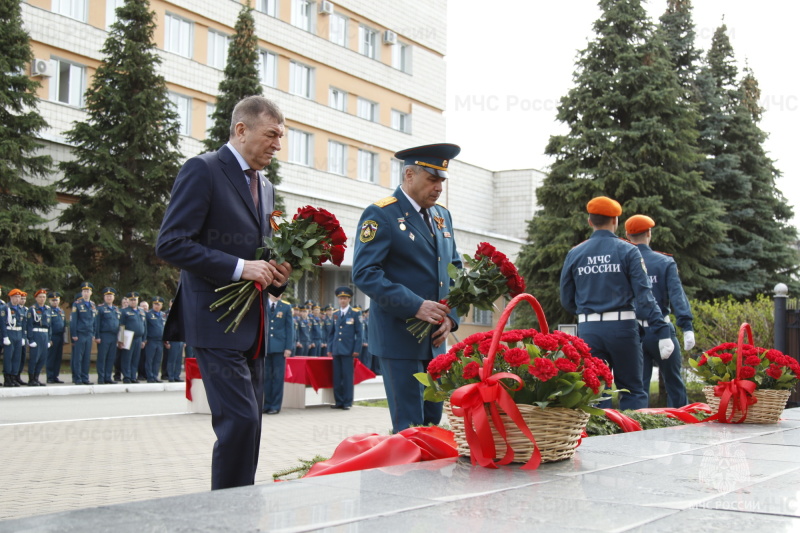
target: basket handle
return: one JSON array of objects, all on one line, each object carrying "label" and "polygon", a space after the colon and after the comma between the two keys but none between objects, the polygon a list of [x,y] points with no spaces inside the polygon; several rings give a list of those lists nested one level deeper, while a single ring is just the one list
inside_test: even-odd
[{"label": "basket handle", "polygon": [[541,306],[536,298],[530,294],[526,293],[522,293],[512,299],[508,304],[501,315],[493,335],[488,356],[484,361],[483,372],[482,378],[487,377],[491,375],[494,364],[495,357],[502,333],[513,309],[520,301],[524,300],[528,302],[536,313],[542,334],[549,334],[548,324]]},{"label": "basket handle", "polygon": [[754,345],[753,337],[751,327],[748,323],[742,323],[739,330],[738,339],[737,353],[736,370],[736,380],[740,379],[740,374],[742,359],[742,355],[744,343],[744,337],[746,332],[750,345]]}]

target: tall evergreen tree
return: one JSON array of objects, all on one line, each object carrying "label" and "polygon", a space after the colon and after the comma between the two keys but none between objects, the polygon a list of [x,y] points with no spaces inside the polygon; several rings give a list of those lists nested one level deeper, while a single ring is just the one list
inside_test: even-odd
[{"label": "tall evergreen tree", "polygon": [[41,184],[51,173],[52,161],[50,156],[38,153],[43,145],[37,141],[38,135],[48,125],[37,111],[38,99],[35,92],[41,85],[27,76],[33,57],[29,36],[23,28],[20,0],[0,0],[0,46],[3,50],[0,61],[0,228],[2,233],[0,251],[0,285],[32,288],[44,286],[62,288],[69,274],[76,272],[69,260],[69,245],[57,242],[46,226],[48,221],[44,217],[57,204],[54,187]]},{"label": "tall evergreen tree", "polygon": [[669,53],[678,78],[678,81],[684,92],[683,97],[690,101],[696,101],[696,82],[697,70],[701,55],[700,51],[695,47],[695,26],[692,19],[692,5],[691,0],[668,0],[666,12],[660,18],[660,24],[659,28]]},{"label": "tall evergreen tree", "polygon": [[127,0],[117,11],[117,18],[103,47],[104,61],[98,68],[85,97],[87,116],[84,122],[76,122],[66,134],[73,147],[74,160],[59,164],[65,177],[58,183],[64,190],[78,194],[78,201],[63,212],[59,222],[69,229],[69,236],[75,248],[74,260],[85,277],[100,283],[110,283],[123,290],[145,290],[167,295],[174,287],[178,272],[155,257],[154,245],[172,185],[180,167],[178,116],[169,98],[165,79],[155,71],[161,60],[154,46],[155,15],[147,0]]},{"label": "tall evergreen tree", "polygon": [[[263,94],[259,72],[258,41],[255,32],[255,24],[249,0],[239,13],[234,29],[234,35],[228,49],[228,54],[223,79],[218,86],[219,93],[214,111],[212,115],[213,125],[208,131],[203,144],[208,151],[215,151],[229,140],[232,113],[236,103],[248,96]],[[278,160],[274,157],[269,166],[264,169],[264,174],[275,187],[281,183]],[[275,209],[283,211],[284,207],[282,196],[275,193]]]},{"label": "tall evergreen tree", "polygon": [[559,302],[559,277],[564,258],[569,249],[591,235],[584,206],[593,196],[606,195],[616,199],[624,206],[621,221],[637,212],[652,216],[658,224],[653,243],[657,249],[676,255],[686,290],[692,293],[707,286],[715,273],[712,261],[713,252],[708,243],[721,239],[723,228],[718,221],[720,207],[704,195],[708,186],[695,169],[699,156],[695,147],[697,114],[681,97],[681,88],[661,36],[655,33],[639,0],[600,0],[602,15],[594,24],[596,38],[580,53],[574,78],[575,86],[561,99],[557,117],[569,127],[569,134],[552,136],[545,151],[556,159],[536,196],[541,207],[529,225],[529,243],[521,251],[519,265],[531,291],[540,298],[550,319],[569,320]]}]

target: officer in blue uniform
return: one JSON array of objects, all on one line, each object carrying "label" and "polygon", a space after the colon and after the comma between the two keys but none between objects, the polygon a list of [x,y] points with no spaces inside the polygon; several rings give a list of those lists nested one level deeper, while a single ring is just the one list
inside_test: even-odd
[{"label": "officer in blue uniform", "polygon": [[[0,355],[2,355],[5,349],[5,346],[11,345],[11,341],[7,336],[6,326],[7,328],[8,311],[6,303],[0,298],[0,338],[3,342],[0,342]],[[2,296],[2,285],[0,285],[0,296]],[[4,385],[0,382],[0,387]]]},{"label": "officer in blue uniform", "polygon": [[649,384],[652,378],[652,370],[654,363],[658,366],[660,374],[663,378],[667,394],[667,406],[676,408],[682,407],[688,403],[685,385],[681,376],[682,359],[675,327],[670,321],[670,311],[674,311],[677,323],[684,333],[684,349],[688,351],[694,346],[693,317],[688,300],[683,289],[675,260],[667,254],[652,250],[649,245],[652,237],[651,230],[656,224],[652,218],[644,215],[635,215],[626,220],[625,227],[628,238],[639,250],[645,263],[652,286],[652,291],[665,320],[668,322],[675,349],[669,358],[661,359],[658,347],[658,338],[647,320],[639,319],[645,331],[642,343],[644,357],[643,366],[643,381],[645,392],[649,394]]},{"label": "officer in blue uniform", "polygon": [[334,328],[334,324],[332,318],[333,311],[333,307],[329,305],[327,305],[322,308],[322,314],[320,319],[323,337],[325,345],[325,349],[322,353],[327,354],[327,340],[330,336]]},{"label": "officer in blue uniform", "polygon": [[6,343],[3,367],[4,375],[4,387],[19,387],[21,384],[16,375],[17,368],[20,364],[24,340],[23,328],[25,320],[20,304],[24,292],[14,287],[8,294],[9,298],[9,302],[7,306],[6,325],[6,338],[8,338],[8,345]]},{"label": "officer in blue uniform", "polygon": [[138,306],[139,293],[134,291],[127,294],[129,307],[121,310],[120,325],[124,327],[126,331],[133,331],[133,339],[129,349],[120,349],[120,355],[123,377],[123,383],[138,383],[137,375],[138,369],[138,364],[147,333],[147,320],[144,312]]},{"label": "officer in blue uniform", "polygon": [[47,382],[52,384],[63,383],[59,378],[60,371],[63,360],[64,332],[65,332],[65,314],[63,310],[60,306],[61,300],[61,292],[53,291],[48,294],[50,304],[51,322],[51,331],[50,346],[46,364]]},{"label": "officer in blue uniform", "polygon": [[116,382],[112,379],[112,368],[116,355],[121,313],[120,309],[113,304],[117,293],[116,289],[112,287],[102,288],[104,303],[97,308],[98,313],[96,323],[94,337],[98,346],[96,364],[98,379],[98,384],[112,384]]},{"label": "officer in blue uniform", "polygon": [[[360,219],[354,253],[353,280],[358,288],[371,298],[371,323],[368,349],[379,358],[392,419],[393,431],[398,432],[412,425],[439,424],[443,403],[423,402],[423,386],[413,377],[414,373],[423,372],[432,358],[444,352],[447,336],[459,326],[456,312],[438,302],[449,294],[451,282],[447,272],[449,264],[462,268],[455,241],[453,225],[449,211],[437,201],[442,192],[449,162],[461,149],[454,144],[435,144],[408,149],[396,153],[395,157],[404,161],[403,182],[392,195],[367,207]],[[413,317],[435,324],[431,336],[419,342],[407,329],[406,320]]]},{"label": "officer in blue uniform", "polygon": [[333,312],[334,331],[327,340],[328,351],[327,355],[333,358],[333,387],[335,403],[331,408],[336,409],[349,410],[353,403],[354,389],[354,357],[359,357],[361,352],[362,336],[362,325],[360,312],[349,306],[354,292],[349,287],[343,286],[336,289],[335,293],[339,303],[339,308]]},{"label": "officer in blue uniform", "polygon": [[263,413],[271,415],[280,413],[283,398],[286,358],[293,354],[295,345],[294,338],[294,321],[292,315],[292,308],[290,304],[281,300],[276,296],[269,294],[268,322],[269,326],[269,334],[267,346],[267,355],[265,359],[264,395]]},{"label": "officer in blue uniform", "polygon": [[71,360],[72,380],[75,385],[91,385],[88,375],[89,371],[92,343],[94,336],[97,311],[95,304],[91,300],[93,288],[93,283],[84,281],[81,285],[81,299],[73,303],[70,319],[70,331],[72,336],[73,346]]},{"label": "officer in blue uniform", "polygon": [[313,321],[311,334],[312,338],[312,343],[314,344],[313,353],[316,356],[323,356],[326,354],[327,338],[325,335],[321,311],[321,307],[315,303],[311,301],[311,311],[309,318]]},{"label": "officer in blue uniform", "polygon": [[[629,393],[620,393],[620,409],[638,409],[647,407],[647,396],[642,385],[642,370],[643,360],[637,315],[647,320],[656,334],[661,355],[668,357],[674,347],[668,327],[654,298],[644,262],[637,247],[615,235],[622,210],[619,203],[607,197],[596,197],[587,204],[588,222],[594,231],[589,239],[574,247],[567,255],[561,274],[561,303],[566,310],[578,316],[578,335],[590,346],[592,355],[606,361],[614,373],[614,381],[618,389],[627,389]],[[610,401],[600,403],[604,407],[610,407]]]},{"label": "officer in blue uniform", "polygon": [[14,371],[14,378],[19,385],[27,385],[27,382],[22,381],[21,376],[27,358],[26,356],[29,348],[27,345],[27,318],[28,308],[25,304],[28,296],[27,292],[21,291],[18,307],[22,320],[21,324],[22,330],[22,347],[19,361]]},{"label": "officer in blue uniform", "polygon": [[304,305],[299,307],[299,317],[296,322],[296,342],[297,348],[296,355],[303,356],[311,356],[310,349],[311,343],[311,323],[308,317],[309,309]]},{"label": "officer in blue uniform", "polygon": [[39,289],[34,293],[35,304],[28,308],[26,322],[26,335],[30,353],[28,365],[29,377],[28,386],[46,386],[39,381],[39,375],[45,364],[50,344],[51,330],[51,318],[50,307],[46,304],[47,298],[47,289]]},{"label": "officer in blue uniform", "polygon": [[147,342],[145,346],[145,368],[146,378],[148,383],[161,383],[158,379],[158,374],[164,350],[163,336],[165,320],[165,314],[161,311],[164,301],[162,297],[156,296],[151,300],[152,304],[152,308],[146,313],[147,321]]},{"label": "officer in blue uniform", "polygon": [[[182,366],[183,354],[185,342],[179,341],[171,341],[163,343],[166,351],[165,364],[162,364],[162,382],[165,378],[169,382],[180,382],[184,381],[180,378]],[[165,314],[167,318],[172,310],[174,300],[170,298],[170,307]]]},{"label": "officer in blue uniform", "polygon": [[368,368],[372,369],[374,366],[373,358],[369,351],[368,345],[369,327],[369,307],[361,312],[362,324],[362,342],[360,358],[361,363]]}]

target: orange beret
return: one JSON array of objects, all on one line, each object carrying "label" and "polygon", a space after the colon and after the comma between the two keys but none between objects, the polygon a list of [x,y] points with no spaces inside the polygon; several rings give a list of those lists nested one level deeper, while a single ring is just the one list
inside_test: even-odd
[{"label": "orange beret", "polygon": [[16,288],[14,289],[12,289],[8,294],[9,297],[18,295],[20,296],[24,296],[25,294],[24,292]]},{"label": "orange beret", "polygon": [[645,215],[637,214],[627,219],[625,226],[627,234],[633,235],[645,232],[656,225],[653,219]]},{"label": "orange beret", "polygon": [[619,202],[604,196],[594,198],[587,203],[587,211],[589,214],[593,214],[611,217],[615,217],[621,215],[622,209]]},{"label": "orange beret", "polygon": [[40,294],[44,294],[46,295],[48,290],[44,288],[37,290],[34,295],[34,297],[36,297]]}]

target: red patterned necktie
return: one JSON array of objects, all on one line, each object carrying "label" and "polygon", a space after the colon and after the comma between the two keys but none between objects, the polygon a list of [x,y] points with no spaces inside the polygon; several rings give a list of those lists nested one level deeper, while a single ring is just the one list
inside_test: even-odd
[{"label": "red patterned necktie", "polygon": [[244,171],[248,177],[250,181],[249,186],[251,195],[253,199],[254,204],[257,210],[259,205],[259,197],[258,188],[259,178],[256,170],[251,168]]}]

